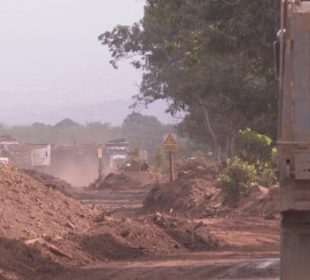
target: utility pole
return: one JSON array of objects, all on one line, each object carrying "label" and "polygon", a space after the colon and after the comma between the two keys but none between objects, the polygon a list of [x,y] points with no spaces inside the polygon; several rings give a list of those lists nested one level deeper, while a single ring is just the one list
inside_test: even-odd
[{"label": "utility pole", "polygon": [[98,148],[97,152],[98,160],[98,176],[99,182],[102,178],[103,174],[103,150],[102,148]]},{"label": "utility pole", "polygon": [[169,168],[170,182],[173,182],[174,180],[174,152],[170,151],[168,152],[169,154]]},{"label": "utility pole", "polygon": [[281,280],[310,280],[310,1],[281,0],[281,29],[278,34],[280,43],[278,60],[280,64],[278,68],[280,93],[279,98],[279,118],[278,141],[281,201],[280,205],[282,218],[281,225]]}]

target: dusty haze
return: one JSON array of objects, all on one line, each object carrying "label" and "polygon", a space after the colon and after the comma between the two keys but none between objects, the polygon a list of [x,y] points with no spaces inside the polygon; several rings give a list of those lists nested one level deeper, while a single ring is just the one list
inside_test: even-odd
[{"label": "dusty haze", "polygon": [[[63,118],[68,117],[80,122],[91,121],[103,121],[119,124],[124,117],[129,113],[128,108],[131,96],[137,93],[141,74],[126,63],[122,64],[119,70],[115,71],[109,63],[110,57],[107,49],[101,46],[97,39],[98,35],[107,30],[111,30],[117,24],[129,25],[139,20],[143,15],[143,9],[144,1],[126,0],[94,0],[90,1],[76,0],[29,0],[25,1],[15,0],[0,0],[0,27],[1,41],[0,64],[0,96],[2,101],[0,105],[0,122],[9,123],[30,123],[36,121],[52,123],[56,122]],[[163,102],[152,107],[148,114],[156,114],[162,122],[167,122],[172,120],[163,113],[165,106]]]}]

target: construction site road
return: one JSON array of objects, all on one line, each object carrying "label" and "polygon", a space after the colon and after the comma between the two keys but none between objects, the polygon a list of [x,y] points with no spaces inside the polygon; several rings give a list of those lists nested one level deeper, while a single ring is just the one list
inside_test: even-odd
[{"label": "construction site road", "polygon": [[[192,252],[167,256],[148,257],[127,261],[112,261],[106,264],[75,269],[68,269],[50,279],[69,280],[73,279],[84,280],[93,280],[97,279],[108,280],[151,280],[156,279],[171,280],[228,279],[235,279],[254,280],[265,279],[272,280],[279,279],[279,222],[257,218],[237,218],[214,217],[206,219],[195,219],[196,222],[202,222],[207,225],[209,231],[226,243],[222,248],[201,252]],[[144,217],[146,213],[140,210],[144,200],[150,189],[137,188],[114,190],[108,189],[97,191],[77,190],[74,196],[86,204],[90,204],[103,209],[114,216],[131,219]]]},{"label": "construction site road", "polygon": [[142,208],[143,202],[147,192],[139,190],[128,190],[119,192],[109,191],[81,191],[75,194],[76,196],[81,202],[86,204],[97,205],[108,211],[114,211],[119,212],[122,210],[138,210]]},{"label": "construction site road", "polygon": [[[222,203],[221,193],[212,177],[201,177],[197,179],[197,173],[189,174],[168,185],[163,179],[148,173],[131,173],[112,176],[109,183],[99,187],[73,188],[53,178],[30,172],[26,173],[8,166],[0,168],[0,236],[0,280],[98,280],[154,280],[161,279],[165,280],[236,279],[256,280],[261,279],[279,279],[279,223],[277,205],[277,189],[255,188],[241,200],[238,208],[231,208]],[[208,170],[201,170],[202,176],[208,175]]]},{"label": "construction site road", "polygon": [[164,258],[157,260],[150,260],[131,262],[114,262],[97,267],[89,267],[81,269],[64,271],[61,276],[56,277],[59,280],[73,280],[75,279],[84,280],[159,280],[157,279],[168,280],[225,280],[229,279],[232,280],[279,280],[279,259],[275,258],[260,258],[256,259],[252,258],[250,259],[246,256],[239,256],[234,253],[223,253],[217,254],[195,254],[183,256]]}]

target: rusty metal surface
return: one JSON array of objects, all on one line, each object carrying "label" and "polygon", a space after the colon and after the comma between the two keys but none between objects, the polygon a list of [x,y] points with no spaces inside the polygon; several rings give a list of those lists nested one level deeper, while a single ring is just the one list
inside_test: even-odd
[{"label": "rusty metal surface", "polygon": [[310,256],[310,1],[306,1],[299,3],[300,1],[288,3],[282,0],[282,5],[287,5],[288,9],[282,9],[287,11],[286,19],[284,43],[283,74],[280,86],[280,106],[279,139],[278,143],[280,175],[281,204],[282,218],[281,259],[281,280],[306,280],[310,279],[310,268],[309,264]]},{"label": "rusty metal surface", "polygon": [[[304,193],[303,187],[306,179],[310,189],[310,167],[307,160],[310,150],[310,49],[310,13],[306,13],[304,7],[297,9],[291,7],[288,11],[286,22],[285,35],[283,39],[285,43],[284,51],[285,51],[284,59],[283,88],[281,93],[279,147],[280,184],[282,189],[282,196],[281,207],[283,211],[293,209],[310,210],[310,199],[308,203],[301,202],[296,198],[301,196],[300,193]],[[310,2],[305,5],[310,6]]]},{"label": "rusty metal surface", "polygon": [[295,160],[294,158],[295,166],[295,179],[298,180],[310,180],[310,152],[300,152],[295,154]]}]

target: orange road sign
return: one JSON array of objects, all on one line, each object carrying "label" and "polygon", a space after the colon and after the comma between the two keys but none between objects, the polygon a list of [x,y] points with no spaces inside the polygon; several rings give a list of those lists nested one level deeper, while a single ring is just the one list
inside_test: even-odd
[{"label": "orange road sign", "polygon": [[166,150],[171,150],[173,151],[177,149],[177,144],[176,137],[172,134],[167,135],[164,139],[164,146]]}]

